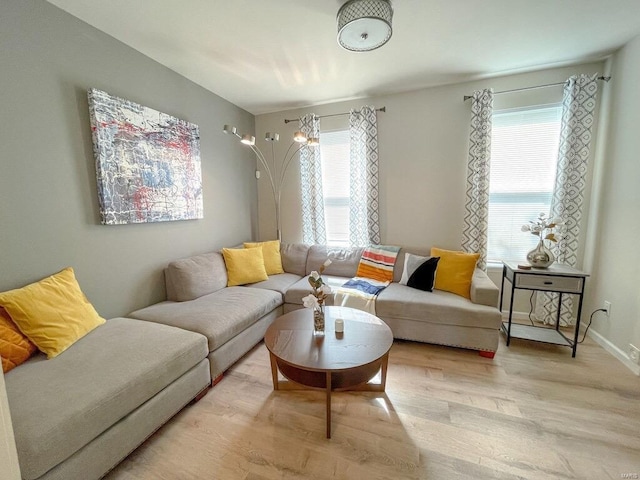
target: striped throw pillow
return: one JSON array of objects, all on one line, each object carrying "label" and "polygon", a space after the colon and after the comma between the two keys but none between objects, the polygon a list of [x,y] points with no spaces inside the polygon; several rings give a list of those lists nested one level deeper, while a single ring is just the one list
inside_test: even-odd
[{"label": "striped throw pillow", "polygon": [[386,281],[391,282],[393,279],[394,266],[400,247],[394,246],[374,245],[366,248],[363,253],[360,261],[356,275],[358,277],[368,278],[384,282]]}]

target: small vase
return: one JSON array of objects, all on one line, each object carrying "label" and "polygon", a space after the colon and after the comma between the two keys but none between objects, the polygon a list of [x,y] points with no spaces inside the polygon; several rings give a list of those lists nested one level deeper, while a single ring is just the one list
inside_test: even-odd
[{"label": "small vase", "polygon": [[527,254],[527,259],[533,268],[538,268],[542,269],[547,268],[556,260],[551,250],[544,245],[544,242],[541,238],[537,246]]},{"label": "small vase", "polygon": [[325,327],[325,317],[324,306],[320,305],[318,308],[314,308],[313,312],[314,324],[314,334],[319,336],[320,335],[324,335]]}]

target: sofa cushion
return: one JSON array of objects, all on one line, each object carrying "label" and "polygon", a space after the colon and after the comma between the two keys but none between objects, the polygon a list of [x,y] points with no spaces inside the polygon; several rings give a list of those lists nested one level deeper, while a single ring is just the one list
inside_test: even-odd
[{"label": "sofa cushion", "polygon": [[188,302],[163,302],[132,312],[129,316],[133,318],[175,326],[205,335],[208,340],[208,348],[211,353],[264,316],[282,304],[282,295],[275,291],[257,288],[250,288],[237,286],[224,289]]},{"label": "sofa cushion", "polygon": [[302,276],[290,273],[285,273],[271,276],[267,280],[247,285],[247,287],[267,289],[276,291],[282,294],[284,301],[284,296],[288,288],[300,280]]},{"label": "sofa cushion", "polygon": [[472,303],[470,300],[449,292],[435,290],[431,292],[423,291],[396,283],[392,283],[380,293],[376,301],[376,314],[381,318],[388,317],[398,319],[403,319],[459,326],[467,326],[496,329],[500,328],[501,314],[496,308]]},{"label": "sofa cushion", "polygon": [[314,271],[319,271],[321,267],[327,259],[331,259],[332,263],[324,269],[323,275],[335,276],[351,278],[356,276],[356,274],[364,248],[349,248],[329,247],[322,245],[314,245],[310,247],[307,259],[306,272],[307,275]]},{"label": "sofa cushion", "polygon": [[304,276],[307,274],[306,269],[307,257],[310,246],[305,244],[296,243],[290,244],[283,243],[280,248],[282,263],[284,271],[288,273],[292,273],[300,276]]},{"label": "sofa cushion", "polygon": [[0,293],[0,306],[4,308],[23,334],[44,353],[51,359],[63,352],[79,339],[105,322],[99,315],[82,291],[76,279],[73,268],[69,267],[53,275],[21,288]]},{"label": "sofa cushion", "polygon": [[36,479],[74,453],[180,377],[207,356],[206,341],[203,336],[182,330],[126,318],[116,318],[108,321],[79,340],[62,355],[50,360],[40,353],[5,375],[6,386],[23,479]]},{"label": "sofa cushion", "polygon": [[167,299],[173,301],[188,301],[214,292],[226,287],[228,281],[225,263],[221,253],[213,252],[177,260],[170,263],[165,270],[165,278],[167,293]]}]

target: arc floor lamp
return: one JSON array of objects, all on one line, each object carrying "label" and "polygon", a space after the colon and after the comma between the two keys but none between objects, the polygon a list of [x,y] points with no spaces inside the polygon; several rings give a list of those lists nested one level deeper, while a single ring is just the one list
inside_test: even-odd
[{"label": "arc floor lamp", "polygon": [[[233,135],[240,139],[241,144],[248,146],[253,151],[267,175],[272,191],[275,207],[277,236],[278,240],[282,240],[281,233],[281,195],[286,173],[292,161],[304,146],[315,147],[319,146],[319,139],[315,137],[307,137],[303,132],[299,131],[294,133],[292,142],[286,152],[280,165],[275,164],[274,142],[279,142],[279,133],[266,132],[264,141],[271,142],[271,166],[262,152],[255,144],[255,137],[250,134],[239,134],[236,126],[224,125],[223,129],[224,133]],[[258,170],[255,177],[260,178]]]}]

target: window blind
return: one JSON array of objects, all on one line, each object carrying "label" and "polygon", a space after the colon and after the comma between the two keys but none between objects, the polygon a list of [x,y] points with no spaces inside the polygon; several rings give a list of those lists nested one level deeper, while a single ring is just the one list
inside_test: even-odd
[{"label": "window blind", "polygon": [[523,259],[528,251],[535,246],[537,237],[521,231],[521,226],[531,220],[535,220],[540,212],[549,213],[552,195],[554,187],[559,144],[561,111],[561,105],[551,105],[517,110],[497,111],[493,114],[490,183],[488,243],[488,259],[494,261]]},{"label": "window blind", "polygon": [[349,222],[350,168],[349,164],[350,144],[350,137],[349,130],[320,132],[320,138],[323,190],[327,244],[333,246],[349,246]]}]

